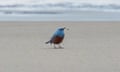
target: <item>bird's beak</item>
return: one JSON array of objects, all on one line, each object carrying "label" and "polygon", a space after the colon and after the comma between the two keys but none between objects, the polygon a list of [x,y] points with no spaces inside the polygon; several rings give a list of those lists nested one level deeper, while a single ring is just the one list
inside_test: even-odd
[{"label": "bird's beak", "polygon": [[69,30],[69,28],[64,27],[64,29]]}]

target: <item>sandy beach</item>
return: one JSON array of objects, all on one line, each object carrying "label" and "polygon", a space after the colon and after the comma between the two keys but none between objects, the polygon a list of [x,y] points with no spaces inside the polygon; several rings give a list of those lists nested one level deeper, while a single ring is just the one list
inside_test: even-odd
[{"label": "sandy beach", "polygon": [[[120,72],[120,22],[0,22],[0,72]],[[45,42],[49,40],[52,35],[58,27],[67,27],[71,30],[65,30],[65,37],[64,42],[60,45],[64,46],[64,49],[54,49],[50,44],[46,45]]]}]

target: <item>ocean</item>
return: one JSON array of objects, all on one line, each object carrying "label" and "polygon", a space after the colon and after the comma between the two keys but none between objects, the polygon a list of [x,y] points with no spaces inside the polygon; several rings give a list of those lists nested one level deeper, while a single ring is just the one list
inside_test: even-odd
[{"label": "ocean", "polygon": [[31,3],[35,1],[33,0],[31,0],[30,3],[28,2],[23,3],[25,2],[20,3],[18,2],[8,3],[10,2],[6,3],[0,3],[0,21],[120,21],[120,4],[110,3],[104,4],[104,3],[99,4],[86,2],[78,2],[70,1],[54,2],[41,2]]}]

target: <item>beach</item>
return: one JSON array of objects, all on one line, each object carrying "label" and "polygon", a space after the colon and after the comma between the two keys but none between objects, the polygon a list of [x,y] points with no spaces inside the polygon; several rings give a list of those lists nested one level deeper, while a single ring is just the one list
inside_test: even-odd
[{"label": "beach", "polygon": [[[0,22],[0,72],[120,72],[120,22],[21,22],[23,21],[19,22],[15,21],[17,22]],[[53,46],[44,43],[49,40],[55,31],[55,30],[60,27],[65,27],[69,28],[69,30],[65,30],[65,38],[62,44],[61,45],[65,48],[63,49],[54,49]]]}]

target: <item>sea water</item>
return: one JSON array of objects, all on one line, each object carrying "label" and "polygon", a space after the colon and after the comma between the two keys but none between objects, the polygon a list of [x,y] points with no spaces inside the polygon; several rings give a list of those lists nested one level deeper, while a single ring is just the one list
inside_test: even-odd
[{"label": "sea water", "polygon": [[107,3],[101,3],[99,4],[94,2],[92,3],[87,1],[85,2],[77,2],[77,0],[70,1],[66,0],[67,1],[57,0],[59,1],[51,0],[45,0],[45,2],[41,0],[22,0],[14,1],[16,0],[11,0],[11,2],[7,0],[5,1],[0,3],[0,21],[120,21],[120,4],[118,3],[109,2]]}]

